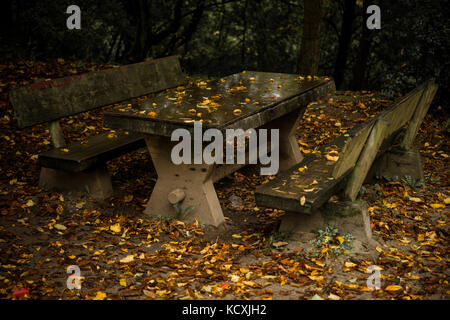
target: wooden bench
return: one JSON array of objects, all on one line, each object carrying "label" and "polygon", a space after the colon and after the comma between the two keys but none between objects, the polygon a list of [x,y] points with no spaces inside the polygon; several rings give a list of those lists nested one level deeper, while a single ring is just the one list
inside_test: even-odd
[{"label": "wooden bench", "polygon": [[[401,173],[424,178],[421,166],[420,157],[417,151],[411,149],[414,138],[435,94],[437,86],[432,79],[396,101],[388,108],[367,122],[350,130],[329,144],[321,148],[319,152],[310,155],[288,170],[281,173],[274,179],[255,190],[256,205],[280,209],[289,212],[311,214],[328,201],[332,195],[342,191],[345,199],[354,201],[358,195],[361,187],[365,180],[376,172],[381,172],[386,169],[387,163],[392,163],[394,158],[403,160],[403,165],[399,165],[400,161],[390,170],[395,172],[399,177]],[[409,120],[409,124],[405,129],[404,126]]]},{"label": "wooden bench", "polygon": [[39,155],[38,159],[41,166],[39,185],[43,187],[54,188],[61,190],[87,190],[93,197],[103,199],[112,195],[112,189],[111,180],[106,167],[106,162],[116,157],[145,146],[145,141],[140,134],[124,132],[108,132],[90,137],[83,141],[67,144],[59,123],[59,119],[98,108],[178,86],[184,84],[186,79],[182,71],[177,57],[173,56],[154,60],[147,60],[143,62],[106,70],[51,80],[44,80],[10,91],[10,98],[15,111],[19,126],[23,128],[41,123],[47,123],[54,149]]}]

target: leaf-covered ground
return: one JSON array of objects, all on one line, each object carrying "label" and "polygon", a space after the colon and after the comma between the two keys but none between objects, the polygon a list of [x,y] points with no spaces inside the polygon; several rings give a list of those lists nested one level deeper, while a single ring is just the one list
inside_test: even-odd
[{"label": "leaf-covered ground", "polygon": [[[368,202],[374,235],[379,240],[378,257],[371,259],[351,253],[332,256],[329,249],[340,244],[343,235],[315,239],[317,246],[309,250],[299,248],[287,236],[276,231],[282,211],[256,207],[253,195],[254,188],[268,180],[249,167],[219,181],[216,185],[227,223],[218,229],[179,221],[149,218],[142,213],[156,179],[148,153],[144,149],[107,163],[113,178],[114,196],[106,201],[95,201],[85,194],[48,192],[37,187],[39,172],[36,155],[51,148],[49,133],[45,124],[19,130],[8,95],[9,89],[41,79],[53,78],[111,67],[106,65],[67,62],[60,59],[48,63],[25,61],[0,65],[0,297],[10,299],[246,299],[448,299],[450,292],[448,277],[449,205],[450,200],[448,158],[450,147],[447,115],[444,106],[426,117],[416,140],[416,146],[421,152],[427,185],[422,190],[405,181],[380,181],[374,185],[366,185],[363,199]],[[311,104],[298,129],[299,146],[305,154],[332,140],[344,131],[390,105],[392,101],[372,92],[339,92],[323,100]],[[70,142],[102,131],[102,109],[61,120],[62,126]],[[69,290],[66,285],[67,277],[66,270],[69,265],[78,265],[81,270],[81,290]],[[381,289],[372,291],[365,286],[370,274],[367,269],[371,265],[379,266],[381,277]]]}]

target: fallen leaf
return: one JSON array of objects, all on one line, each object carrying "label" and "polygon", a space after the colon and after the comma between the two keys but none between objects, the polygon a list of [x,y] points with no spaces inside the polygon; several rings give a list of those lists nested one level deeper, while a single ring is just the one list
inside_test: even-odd
[{"label": "fallen leaf", "polygon": [[35,205],[36,204],[32,201],[34,200],[29,199],[31,200],[28,200],[26,204],[24,204],[28,207],[31,207]]},{"label": "fallen leaf", "polygon": [[123,263],[128,263],[133,261],[134,260],[134,256],[133,255],[129,255],[124,258],[120,259],[120,262]]},{"label": "fallen leaf", "polygon": [[126,195],[124,198],[124,202],[131,202],[133,199],[133,195]]},{"label": "fallen leaf", "polygon": [[121,229],[120,223],[115,224],[110,226],[110,230],[112,230],[114,232],[118,233],[122,230]]},{"label": "fallen leaf", "polygon": [[280,242],[273,243],[273,246],[277,248],[283,246],[288,245],[288,242],[278,241]]},{"label": "fallen leaf", "polygon": [[29,294],[29,289],[25,288],[17,288],[19,289],[14,289],[12,292],[12,296],[18,298],[18,297],[22,297]]},{"label": "fallen leaf", "polygon": [[404,289],[401,286],[397,285],[390,285],[388,286],[383,290],[388,291],[396,291]]},{"label": "fallen leaf", "polygon": [[300,199],[300,205],[303,206],[305,204],[306,200],[305,196],[302,196]]},{"label": "fallen leaf", "polygon": [[327,160],[331,161],[335,161],[334,162],[338,160],[339,158],[339,156],[334,156],[327,154],[325,156]]},{"label": "fallen leaf", "polygon": [[149,298],[154,299],[158,296],[152,291],[144,289],[143,291],[144,295],[148,297]]},{"label": "fallen leaf", "polygon": [[54,228],[58,230],[63,231],[67,229],[68,228],[63,225],[59,224],[55,224],[54,227]]},{"label": "fallen leaf", "polygon": [[101,300],[105,299],[107,295],[106,294],[106,293],[100,291],[99,290],[93,300]]},{"label": "fallen leaf", "polygon": [[410,201],[417,202],[422,202],[422,199],[418,198],[419,197],[414,197],[408,196],[408,198]]}]

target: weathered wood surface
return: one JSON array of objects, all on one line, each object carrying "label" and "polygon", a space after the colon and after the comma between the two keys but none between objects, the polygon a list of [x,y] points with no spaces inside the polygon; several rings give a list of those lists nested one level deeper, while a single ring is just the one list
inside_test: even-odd
[{"label": "weathered wood surface", "polygon": [[348,200],[354,201],[359,193],[359,191],[376,157],[382,142],[385,138],[390,123],[386,120],[380,117],[373,127],[361,153],[354,169],[353,169],[345,188],[344,195]]},{"label": "weathered wood surface", "polygon": [[54,147],[56,148],[60,148],[66,146],[66,144],[63,131],[58,120],[56,120],[48,123],[48,127],[52,142]]},{"label": "weathered wood surface", "polygon": [[172,56],[155,60],[151,60],[102,71],[97,71],[58,79],[41,81],[10,91],[10,97],[20,127],[25,127],[40,123],[48,122],[93,109],[162,90],[180,85],[185,82],[185,77],[182,72],[177,56]]},{"label": "weathered wood surface", "polygon": [[[375,159],[391,147],[401,131],[403,126],[410,120],[423,93],[427,87],[427,83],[417,88],[395,102],[388,108],[367,122],[350,130],[347,134],[342,135],[332,142],[321,149],[319,153],[308,156],[300,163],[294,166],[286,172],[279,175],[273,180],[257,189],[255,193],[255,198],[258,205],[280,209],[293,212],[310,213],[324,204],[336,192],[345,187],[356,164],[361,160],[359,171],[364,177],[353,177],[353,186],[359,184],[363,180],[368,171],[364,162],[369,161],[371,165]],[[380,126],[373,134],[371,143],[360,158],[361,153],[376,123]],[[330,156],[339,156],[338,162],[329,161],[326,157],[327,153]],[[353,197],[355,192],[353,188],[349,193]],[[381,133],[381,139],[375,139]]]},{"label": "weathered wood surface", "polygon": [[438,86],[434,82],[434,80],[430,80],[427,84],[427,86],[421,97],[409,124],[404,137],[400,145],[400,147],[406,150],[410,149],[415,137],[424,118],[429,108],[437,90]]},{"label": "weathered wood surface", "polygon": [[[260,72],[246,72],[232,75],[216,81],[206,82],[202,85],[187,88],[151,98],[137,107],[119,107],[104,113],[104,126],[111,128],[165,136],[170,136],[174,129],[185,128],[191,132],[193,131],[193,122],[200,119],[204,128],[216,128],[220,130],[231,128],[240,128],[245,130],[251,128],[258,128],[269,122],[290,112],[305,107],[309,103],[335,90],[334,82],[330,79],[300,80],[298,75]],[[206,98],[213,103],[204,103]],[[233,112],[237,109],[240,109],[240,113]]]},{"label": "weathered wood surface", "polygon": [[143,137],[135,133],[114,132],[116,133],[105,133],[91,137],[86,140],[71,144],[66,148],[56,148],[44,153],[40,154],[38,158],[42,167],[50,168],[72,172],[81,172],[102,164],[111,159],[140,148],[145,147],[145,141]]},{"label": "weathered wood surface", "polygon": [[[273,180],[263,185],[255,191],[255,198],[258,205],[281,209],[288,211],[306,213],[310,213],[315,209],[319,207],[329,199],[335,190],[340,188],[353,167],[349,165],[346,171],[336,170],[336,166],[343,163],[335,160],[348,157],[353,151],[346,146],[351,145],[357,150],[361,151],[365,141],[361,141],[360,136],[365,134],[373,125],[373,120],[349,131],[346,136],[342,135],[329,144],[321,148],[318,152],[308,156],[300,163],[285,172],[280,174]],[[360,143],[360,145],[355,144],[353,139]],[[338,176],[334,176],[335,171],[339,172]],[[304,203],[301,202],[304,196]]]}]

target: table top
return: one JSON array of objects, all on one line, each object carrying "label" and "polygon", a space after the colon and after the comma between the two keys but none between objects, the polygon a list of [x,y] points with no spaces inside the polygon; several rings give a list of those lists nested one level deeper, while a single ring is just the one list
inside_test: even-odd
[{"label": "table top", "polygon": [[300,108],[305,108],[311,102],[335,90],[334,82],[328,77],[303,77],[293,74],[286,74],[248,71],[228,76],[221,79],[208,81],[197,81],[190,85],[167,90],[154,97],[131,104],[124,104],[104,113],[104,126],[109,128],[167,136],[171,135],[172,131],[178,128],[185,128],[192,132],[194,121],[201,121],[204,128],[215,128],[222,130],[229,128],[241,128],[245,130],[251,128],[257,128],[287,113]]}]

